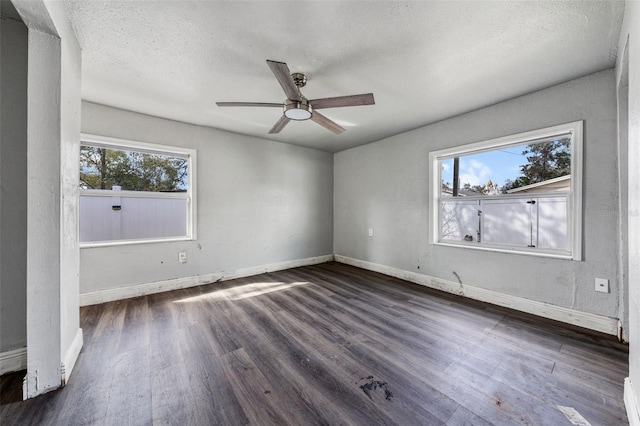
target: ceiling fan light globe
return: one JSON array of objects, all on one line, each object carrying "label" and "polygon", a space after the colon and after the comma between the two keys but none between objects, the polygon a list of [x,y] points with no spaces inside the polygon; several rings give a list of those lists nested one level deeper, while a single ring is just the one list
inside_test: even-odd
[{"label": "ceiling fan light globe", "polygon": [[295,103],[286,104],[284,108],[284,115],[288,118],[292,120],[301,121],[306,120],[311,118],[312,113],[311,108],[308,103],[304,103],[294,102]]}]

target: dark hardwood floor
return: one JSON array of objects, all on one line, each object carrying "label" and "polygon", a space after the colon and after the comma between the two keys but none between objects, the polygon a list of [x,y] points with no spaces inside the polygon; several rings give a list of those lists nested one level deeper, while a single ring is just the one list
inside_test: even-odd
[{"label": "dark hardwood floor", "polygon": [[[67,387],[25,402],[11,402],[10,379],[2,381],[1,425],[53,424],[142,425],[149,424],[198,425],[309,425],[313,424],[482,425],[572,425],[562,410],[578,414],[592,425],[627,425],[623,396],[623,380],[628,374],[628,349],[612,337],[416,286],[393,278],[336,263],[328,263],[82,308],[81,319],[85,343]],[[20,387],[23,374],[14,376],[14,385]]]}]

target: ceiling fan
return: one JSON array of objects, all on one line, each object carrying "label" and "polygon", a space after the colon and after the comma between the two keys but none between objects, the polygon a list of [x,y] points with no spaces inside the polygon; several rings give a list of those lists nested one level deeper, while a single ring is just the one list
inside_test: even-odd
[{"label": "ceiling fan", "polygon": [[374,105],[374,97],[372,93],[308,100],[301,94],[300,89],[306,85],[307,79],[306,75],[302,73],[291,73],[286,63],[275,61],[267,60],[268,65],[285,92],[287,99],[282,103],[236,102],[215,102],[219,107],[278,107],[283,108],[283,115],[270,130],[268,134],[277,134],[292,120],[301,121],[310,119],[336,134],[343,133],[345,129],[333,121],[316,111],[317,109],[352,106],[369,105]]}]

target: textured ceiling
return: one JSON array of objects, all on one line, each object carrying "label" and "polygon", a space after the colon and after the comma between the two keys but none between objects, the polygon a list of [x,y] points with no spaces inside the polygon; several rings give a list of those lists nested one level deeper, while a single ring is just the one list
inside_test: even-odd
[{"label": "textured ceiling", "polygon": [[[148,114],[334,152],[370,142],[614,66],[624,3],[616,1],[509,1],[356,2],[352,1],[108,1],[64,0],[83,52],[82,96],[86,100]],[[286,62],[292,72],[306,72],[309,80],[302,92],[308,99],[374,92],[376,105],[322,110],[324,114],[348,130],[338,136],[310,121],[291,123],[278,135],[266,134],[281,115],[279,108],[219,108],[215,101],[283,102],[285,95],[266,63],[267,59]]]}]

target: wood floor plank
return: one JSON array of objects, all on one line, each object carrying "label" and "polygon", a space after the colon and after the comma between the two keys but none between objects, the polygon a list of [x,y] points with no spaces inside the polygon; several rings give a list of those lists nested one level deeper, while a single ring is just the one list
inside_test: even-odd
[{"label": "wood floor plank", "polygon": [[448,420],[446,424],[448,426],[489,426],[493,424],[491,423],[472,412],[464,407],[459,406],[453,414]]},{"label": "wood floor plank", "polygon": [[[297,336],[310,342],[316,342],[314,354],[329,364],[332,372],[337,372],[337,380],[341,380],[344,387],[362,398],[361,392],[378,407],[382,407],[383,411],[394,421],[403,424],[438,424],[444,422],[435,415],[428,409],[422,408],[420,398],[416,399],[414,389],[410,384],[414,382],[415,377],[403,376],[395,369],[389,369],[386,363],[370,358],[365,359],[363,352],[369,352],[368,346],[363,349],[362,339],[349,345],[332,343],[320,333],[315,331],[307,325],[287,317],[288,313],[282,313],[283,321],[292,328]],[[452,414],[450,412],[441,417],[447,418]],[[456,403],[452,404],[452,409],[458,407]]]},{"label": "wood floor plank", "polygon": [[99,313],[99,317],[96,324],[95,329],[91,334],[91,338],[90,342],[108,342],[112,345],[119,346],[119,340],[121,336],[126,312],[126,301],[107,302],[104,307]]},{"label": "wood floor plank", "polygon": [[281,405],[282,397],[277,389],[271,389],[272,387],[244,349],[241,348],[235,351],[224,354],[221,358],[225,375],[251,424],[280,425],[292,423],[299,424],[305,424],[301,422],[289,422],[294,416],[300,419],[298,411],[286,413],[277,407]]},{"label": "wood floor plank", "polygon": [[178,323],[177,317],[175,315],[176,311],[170,308],[170,304],[174,303],[168,295],[151,295],[147,297],[150,320],[149,329],[150,355],[150,367],[152,371],[161,369],[183,363],[183,359],[181,349],[177,338],[181,333]]},{"label": "wood floor plank", "polygon": [[185,385],[188,382],[184,379],[187,375],[182,370],[181,366],[171,366],[157,369],[151,372],[150,377],[151,389],[152,423],[156,425],[188,424],[187,396],[190,389]]},{"label": "wood floor plank", "polygon": [[216,424],[225,425],[354,425],[375,424],[404,425],[569,424],[558,406],[573,408],[594,426],[627,423],[623,399],[623,381],[628,373],[628,348],[609,336],[422,287],[395,278],[331,262],[81,308],[80,315],[85,342],[68,386],[25,402],[5,399],[3,393],[20,394],[21,375],[2,376],[1,425],[58,425],[63,424],[130,425]]},{"label": "wood floor plank", "polygon": [[593,406],[593,394],[570,378],[549,375],[528,367],[525,363],[499,363],[496,369],[491,373],[491,377],[505,386],[515,388],[526,394],[532,399],[539,400],[541,404],[568,406],[576,409],[592,424],[606,424],[617,417],[617,424],[623,424],[624,420],[620,415],[620,411],[616,408],[616,404],[608,404],[606,399],[595,410]]},{"label": "wood floor plank", "polygon": [[150,335],[150,314],[146,297],[141,297],[126,300],[125,310],[122,327],[128,331],[120,337],[118,352],[122,353],[144,348],[148,348]]},{"label": "wood floor plank", "polygon": [[188,409],[190,417],[197,419],[197,424],[245,424],[248,420],[234,393],[231,383],[227,380],[224,369],[223,354],[216,340],[210,334],[206,326],[197,324],[185,330],[180,340],[183,351],[184,362],[181,370],[185,375],[185,393],[188,397]]},{"label": "wood floor plank", "polygon": [[[111,362],[117,354],[117,346],[110,343],[108,339],[103,339],[84,346],[80,353],[72,374],[72,378],[65,388],[52,392],[62,399],[56,403],[56,411],[50,412],[58,419],[50,424],[95,424],[104,423],[109,402],[108,397],[112,386]],[[110,333],[115,342],[119,340],[119,333]],[[77,373],[86,371],[91,374]],[[31,399],[27,403],[32,403]]]},{"label": "wood floor plank", "polygon": [[[239,340],[244,342],[246,351],[268,381],[272,389],[277,389],[285,394],[288,400],[287,404],[305,408],[306,424],[361,424],[366,418],[358,418],[356,413],[349,411],[341,411],[331,399],[331,394],[327,395],[314,382],[310,382],[307,368],[308,358],[304,351],[293,348],[288,342],[279,340],[280,335],[264,332],[257,322],[251,322],[251,326],[238,328],[234,330]],[[247,315],[244,310],[238,308],[237,315]],[[240,316],[234,316],[235,321],[229,323],[236,323]],[[225,315],[229,315],[230,311],[225,311]],[[268,329],[273,330],[271,324]]]},{"label": "wood floor plank", "polygon": [[[493,422],[489,412],[494,414],[498,411],[510,418],[513,423],[540,425],[546,424],[553,425],[560,425],[566,420],[563,414],[552,405],[542,403],[539,398],[533,398],[514,387],[500,382],[490,375],[461,363],[453,363],[443,372],[446,376],[454,378],[459,382],[463,382],[465,387],[479,394],[486,396],[496,409],[488,410],[486,402],[481,406],[468,404],[459,400],[463,406],[472,411]],[[445,382],[441,379],[440,383]]]},{"label": "wood floor plank", "polygon": [[[137,349],[119,353],[114,356],[110,370],[111,380],[108,395],[104,396],[108,398],[105,419],[105,424],[136,425],[151,424],[152,414],[151,398],[147,397],[151,394],[150,372],[148,346]],[[126,388],[126,392],[121,391]]]},{"label": "wood floor plank", "polygon": [[83,342],[91,342],[96,329],[96,326],[101,316],[102,311],[105,309],[106,304],[100,304],[96,305],[92,305],[84,307],[81,312],[80,319],[80,327],[83,331]]},{"label": "wood floor plank", "polygon": [[285,325],[254,304],[250,308],[244,307],[252,312],[253,320],[257,326],[261,328],[261,334],[266,335],[270,342],[275,343],[277,356],[296,368],[302,376],[306,377],[307,386],[315,388],[325,395],[329,396],[332,404],[343,418],[355,418],[358,425],[372,420],[376,424],[387,424],[392,423],[388,416],[376,406],[372,406],[362,393],[351,384],[353,371],[349,371],[346,375],[342,372],[336,371],[335,365],[328,360],[334,358],[337,353],[327,356],[318,353],[317,348],[323,344],[311,339],[306,339],[303,333],[292,332],[289,323]]}]

